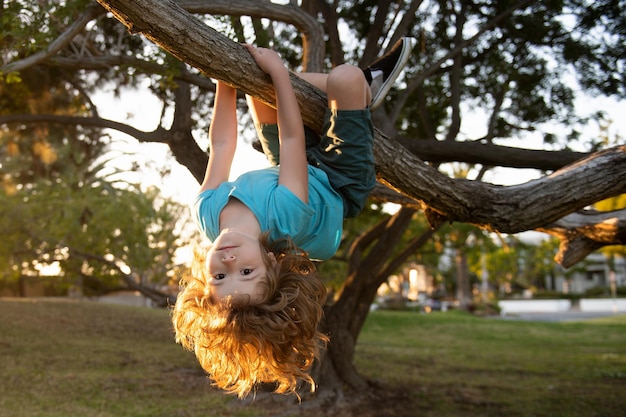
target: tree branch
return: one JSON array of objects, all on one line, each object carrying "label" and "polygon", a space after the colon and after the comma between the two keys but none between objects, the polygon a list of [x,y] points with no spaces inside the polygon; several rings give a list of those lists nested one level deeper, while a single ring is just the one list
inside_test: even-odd
[{"label": "tree branch", "polygon": [[434,163],[461,162],[472,164],[517,168],[529,168],[547,171],[553,171],[590,155],[589,153],[577,152],[569,150],[552,151],[527,149],[497,145],[492,143],[483,143],[475,141],[444,141],[424,140],[397,136],[396,141],[422,160]]},{"label": "tree branch", "polygon": [[572,266],[583,259],[593,251],[605,245],[626,245],[626,209],[614,211],[604,212],[589,210],[573,213],[545,226],[539,228],[536,230],[555,236],[561,240],[560,250],[555,259],[558,263],[567,268]]},{"label": "tree branch", "polygon": [[38,64],[54,55],[67,46],[84,28],[86,24],[104,12],[102,8],[94,3],[86,7],[85,12],[80,15],[60,36],[48,45],[48,48],[18,61],[11,62],[0,69],[0,72],[5,73],[23,70],[34,65]]},{"label": "tree branch", "polygon": [[[165,75],[167,74],[168,69],[162,65],[150,62],[130,56],[91,56],[87,57],[83,56],[74,58],[65,56],[60,56],[52,57],[41,64],[51,67],[56,67],[68,69],[75,71],[79,69],[92,70],[105,70],[114,67],[130,67],[135,68],[147,73]],[[206,77],[186,71],[174,74],[174,79],[187,82],[209,91],[214,91],[215,87],[212,81]]]},{"label": "tree branch", "polygon": [[156,289],[138,283],[136,278],[138,274],[131,271],[130,273],[126,273],[115,259],[111,260],[99,255],[92,254],[83,252],[71,247],[66,246],[71,255],[88,260],[93,260],[107,265],[116,270],[129,289],[140,292],[143,295],[156,303],[160,306],[172,305],[176,301],[174,297],[164,293]]},{"label": "tree branch", "polygon": [[113,129],[129,135],[141,142],[169,143],[169,132],[160,126],[152,132],[148,132],[142,131],[126,124],[98,117],[65,116],[50,114],[13,114],[11,115],[0,115],[0,125],[5,124],[14,124],[19,123],[23,124],[30,123],[52,123],[70,125],[79,125],[92,127]]},{"label": "tree branch", "polygon": [[535,229],[598,201],[626,192],[626,146],[619,146],[599,152],[565,167],[549,176],[519,185],[505,187],[461,179],[451,179],[421,161],[390,139],[379,134],[374,144],[379,180],[397,191],[417,200],[443,216],[443,220],[470,223],[504,233],[514,233]]},{"label": "tree branch", "polygon": [[221,15],[244,15],[252,17],[263,18],[272,15],[272,19],[293,25],[303,36],[303,61],[302,66],[306,72],[321,72],[324,58],[324,34],[323,29],[313,16],[309,15],[300,8],[292,4],[281,5],[265,0],[248,1],[244,0],[176,0],[177,4],[187,11],[195,14],[206,13]]}]

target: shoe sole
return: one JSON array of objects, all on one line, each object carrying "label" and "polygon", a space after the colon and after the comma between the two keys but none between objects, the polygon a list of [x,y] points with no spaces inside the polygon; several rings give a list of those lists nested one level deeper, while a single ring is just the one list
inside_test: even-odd
[{"label": "shoe sole", "polygon": [[406,65],[413,49],[413,39],[408,37],[403,39],[403,45],[401,54],[396,65],[387,79],[383,84],[370,104],[370,110],[374,110],[381,105],[385,97],[395,82],[397,78]]}]

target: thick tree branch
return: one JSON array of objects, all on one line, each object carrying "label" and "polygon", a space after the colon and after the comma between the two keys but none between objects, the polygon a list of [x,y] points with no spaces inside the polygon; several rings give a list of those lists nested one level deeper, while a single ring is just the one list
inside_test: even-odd
[{"label": "thick tree branch", "polygon": [[[167,130],[161,126],[150,132],[143,131],[126,124],[94,116],[90,117],[68,116],[49,114],[18,114],[16,115],[0,115],[0,125],[6,124],[49,123],[63,124],[72,126],[77,125],[111,129],[127,134],[140,142],[147,143],[161,143],[168,144],[178,162],[187,167],[197,181],[201,181],[206,167],[207,155],[205,151],[201,149],[193,138],[190,129]],[[182,119],[178,118],[177,122]]]},{"label": "thick tree branch", "polygon": [[626,209],[616,211],[600,212],[593,210],[587,210],[570,214],[552,223],[536,230],[547,233],[560,239],[562,244],[555,260],[567,269],[583,259],[593,251],[605,245],[621,245],[626,244]]},{"label": "thick tree branch", "polygon": [[577,152],[569,150],[552,151],[527,149],[497,145],[490,143],[483,143],[475,141],[441,141],[425,140],[403,137],[399,137],[395,139],[412,153],[422,160],[434,163],[461,162],[472,164],[517,168],[530,168],[545,171],[553,171],[588,156],[588,153]]},{"label": "thick tree branch", "polygon": [[177,0],[178,5],[190,12],[195,14],[234,15],[262,18],[272,15],[272,19],[294,25],[303,36],[303,68],[309,72],[321,72],[324,58],[324,33],[321,26],[314,17],[304,12],[301,8],[291,4],[281,5],[265,0],[250,1],[244,0]]},{"label": "thick tree branch", "polygon": [[[231,83],[246,93],[272,104],[274,103],[274,89],[268,76],[259,68],[246,49],[208,26],[170,0],[157,1],[153,0],[138,0],[131,2],[120,0],[98,0],[101,4],[126,26],[131,33],[140,33],[173,55],[211,77]],[[320,131],[325,109],[325,94],[292,74],[294,89],[300,103],[317,103],[302,113],[304,122]]]},{"label": "thick tree branch", "polygon": [[379,134],[374,145],[380,181],[399,192],[422,202],[445,220],[465,222],[474,224],[504,233],[514,233],[535,229],[596,202],[626,192],[626,146],[618,146],[592,155],[576,163],[567,166],[549,176],[519,185],[505,187],[459,179],[451,179],[424,163],[390,139]]}]

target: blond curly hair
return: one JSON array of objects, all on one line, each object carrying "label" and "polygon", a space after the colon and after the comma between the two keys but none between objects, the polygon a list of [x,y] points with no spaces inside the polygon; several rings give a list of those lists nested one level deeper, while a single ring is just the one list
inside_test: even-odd
[{"label": "blond curly hair", "polygon": [[[316,268],[303,251],[299,250],[288,240],[270,243],[266,233],[260,239],[264,261],[268,271],[266,279],[259,284],[263,287],[263,296],[259,303],[242,302],[238,300],[220,300],[212,295],[205,265],[206,251],[196,250],[190,274],[181,280],[182,288],[172,312],[172,318],[177,342],[187,349],[194,352],[199,362],[216,386],[242,398],[248,395],[259,383],[274,383],[276,393],[295,393],[302,381],[311,384],[311,391],[315,391],[315,384],[308,372],[328,338],[318,330],[326,297],[326,289],[320,279]],[[269,251],[274,254],[276,262],[268,255]]]}]

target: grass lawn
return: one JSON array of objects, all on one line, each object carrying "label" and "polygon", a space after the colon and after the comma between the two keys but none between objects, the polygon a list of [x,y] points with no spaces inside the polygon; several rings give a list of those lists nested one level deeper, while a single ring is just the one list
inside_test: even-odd
[{"label": "grass lawn", "polygon": [[479,318],[457,312],[422,315],[411,315],[406,313],[382,312],[370,316],[357,347],[357,367],[366,375],[383,380],[398,387],[409,386],[410,393],[407,397],[416,411],[414,416],[479,416],[626,417],[626,315],[575,323],[541,323]]},{"label": "grass lawn", "polygon": [[[477,318],[458,312],[424,314],[380,311],[370,315],[358,344],[356,363],[361,372],[385,387],[398,404],[386,402],[379,411],[374,410],[366,415],[461,417],[494,416],[565,417],[622,417],[626,415],[626,315],[574,323],[536,323]],[[238,401],[211,388],[192,355],[173,343],[168,311],[84,302],[62,302],[0,299],[0,416],[14,417],[121,416],[227,416],[256,417],[276,415]]]}]

